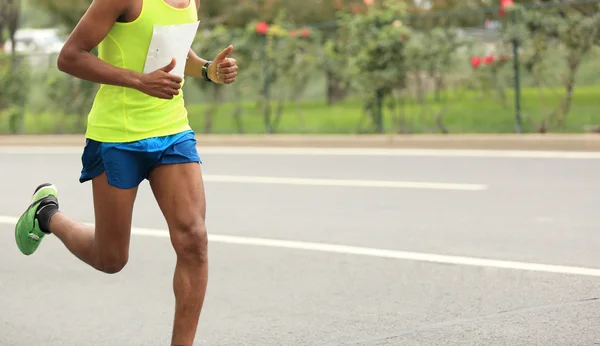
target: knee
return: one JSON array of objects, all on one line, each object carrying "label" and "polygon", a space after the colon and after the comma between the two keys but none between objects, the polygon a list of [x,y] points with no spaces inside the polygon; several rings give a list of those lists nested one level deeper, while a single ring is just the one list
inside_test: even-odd
[{"label": "knee", "polygon": [[206,262],[208,241],[206,227],[203,220],[195,220],[194,222],[182,223],[171,229],[173,246],[179,260],[180,259],[196,262]]},{"label": "knee", "polygon": [[109,274],[114,274],[118,273],[124,269],[128,261],[128,255],[117,255],[111,254],[113,255],[102,256],[98,256],[96,262],[96,266],[95,264],[96,269],[104,273]]}]

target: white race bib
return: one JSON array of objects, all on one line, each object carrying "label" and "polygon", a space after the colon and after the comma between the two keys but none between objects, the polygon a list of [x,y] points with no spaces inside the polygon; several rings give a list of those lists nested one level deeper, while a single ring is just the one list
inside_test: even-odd
[{"label": "white race bib", "polygon": [[176,59],[176,66],[170,73],[183,78],[188,54],[197,32],[200,21],[192,23],[163,26],[159,25],[155,25],[153,29],[153,33],[148,52],[144,68],[144,73],[150,73],[164,67],[170,63],[173,57]]}]

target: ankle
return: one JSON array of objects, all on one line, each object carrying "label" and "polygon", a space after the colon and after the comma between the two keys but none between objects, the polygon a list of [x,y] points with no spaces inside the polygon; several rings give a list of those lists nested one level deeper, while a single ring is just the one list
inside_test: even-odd
[{"label": "ankle", "polygon": [[58,205],[54,203],[46,203],[48,204],[41,205],[37,211],[36,215],[39,225],[41,231],[45,233],[49,234],[51,233],[50,226],[50,222],[52,218],[55,214],[59,212]]}]

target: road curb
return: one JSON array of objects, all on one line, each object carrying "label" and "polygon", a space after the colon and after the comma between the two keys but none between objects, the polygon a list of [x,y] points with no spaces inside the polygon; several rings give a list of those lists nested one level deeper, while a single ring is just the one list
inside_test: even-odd
[{"label": "road curb", "polygon": [[[393,148],[416,149],[478,149],[501,150],[549,150],[572,151],[600,151],[600,135],[588,134],[551,134],[543,135],[537,134],[515,135],[480,135],[475,135],[197,135],[198,146],[259,147],[315,147],[338,148]],[[5,135],[0,137],[0,146],[85,146],[85,137],[81,135]]]}]

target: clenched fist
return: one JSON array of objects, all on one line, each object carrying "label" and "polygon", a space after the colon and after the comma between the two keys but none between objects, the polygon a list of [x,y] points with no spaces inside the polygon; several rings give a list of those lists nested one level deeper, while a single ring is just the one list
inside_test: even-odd
[{"label": "clenched fist", "polygon": [[218,54],[208,68],[207,74],[210,79],[214,82],[220,84],[230,84],[235,82],[237,74],[238,68],[237,64],[235,59],[228,57],[234,49],[231,45]]},{"label": "clenched fist", "polygon": [[176,65],[176,61],[174,57],[170,63],[162,68],[150,73],[142,75],[136,88],[140,91],[148,95],[164,99],[171,99],[176,95],[178,95],[182,85],[182,78],[178,76],[169,73]]}]

